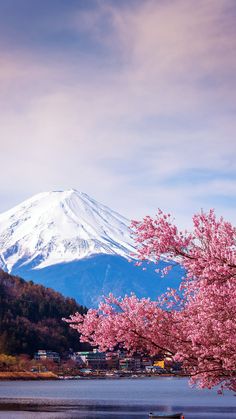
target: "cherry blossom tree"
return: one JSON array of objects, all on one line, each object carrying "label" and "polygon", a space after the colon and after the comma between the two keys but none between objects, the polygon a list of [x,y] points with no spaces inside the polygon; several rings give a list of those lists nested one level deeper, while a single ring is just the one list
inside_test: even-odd
[{"label": "cherry blossom tree", "polygon": [[103,351],[121,347],[132,353],[137,352],[153,355],[172,356],[173,360],[180,361],[186,374],[190,376],[192,382],[202,387],[211,388],[216,385],[236,391],[236,229],[222,218],[217,219],[213,210],[208,213],[201,213],[193,216],[193,229],[191,233],[178,230],[171,217],[160,210],[155,218],[147,216],[141,221],[133,221],[132,227],[137,245],[138,264],[150,260],[156,263],[163,257],[170,263],[161,274],[165,274],[178,263],[184,268],[185,275],[182,280],[179,290],[170,289],[155,302],[145,298],[139,299],[134,295],[116,299],[112,294],[106,297],[97,310],[91,308],[86,315],[74,314],[66,321],[82,335],[82,340],[89,342]]}]

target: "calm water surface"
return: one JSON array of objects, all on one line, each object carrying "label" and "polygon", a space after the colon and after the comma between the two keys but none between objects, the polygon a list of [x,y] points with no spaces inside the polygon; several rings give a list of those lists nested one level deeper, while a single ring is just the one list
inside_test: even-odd
[{"label": "calm water surface", "polygon": [[48,381],[0,381],[0,418],[14,419],[43,418],[54,419],[58,418],[103,419],[147,419],[149,411],[168,413],[174,411],[178,412],[182,411],[187,419],[236,419],[236,398],[231,392],[227,392],[222,396],[217,395],[215,390],[203,390],[191,389],[188,385],[187,380],[182,378],[165,378],[161,378],[88,380]]}]

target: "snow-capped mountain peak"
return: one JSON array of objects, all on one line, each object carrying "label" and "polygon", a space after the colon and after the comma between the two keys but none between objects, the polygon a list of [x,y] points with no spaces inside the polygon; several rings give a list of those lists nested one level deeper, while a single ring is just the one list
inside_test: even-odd
[{"label": "snow-capped mountain peak", "polygon": [[71,189],[72,190],[47,192],[38,194],[18,205],[10,210],[0,214],[0,266],[9,271],[15,266],[32,265],[36,268],[41,268],[59,263],[77,260],[87,257],[93,254],[103,254],[118,255],[129,258],[134,249],[129,227],[130,221],[114,211],[90,198],[87,194]]}]

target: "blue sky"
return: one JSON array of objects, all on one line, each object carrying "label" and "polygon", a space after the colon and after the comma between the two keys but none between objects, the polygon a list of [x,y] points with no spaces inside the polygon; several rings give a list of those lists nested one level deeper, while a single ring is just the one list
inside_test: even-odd
[{"label": "blue sky", "polygon": [[139,218],[147,214],[154,214],[158,207],[172,213],[181,225],[189,226],[191,214],[200,210],[214,207],[219,214],[234,222],[236,205],[236,120],[235,116],[236,104],[236,38],[235,33],[236,5],[234,0],[147,0],[143,1],[81,0],[0,0],[0,103],[1,151],[0,212],[5,210],[36,193],[43,191],[75,188],[85,192],[130,218]]}]

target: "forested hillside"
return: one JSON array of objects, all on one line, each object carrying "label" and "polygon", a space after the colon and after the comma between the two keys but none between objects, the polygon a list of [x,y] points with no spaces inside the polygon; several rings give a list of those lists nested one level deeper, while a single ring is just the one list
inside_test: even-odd
[{"label": "forested hillside", "polygon": [[78,305],[74,299],[64,297],[59,293],[49,288],[34,284],[32,281],[27,282],[18,277],[9,275],[0,269],[0,353],[15,354],[25,353],[31,355],[38,349],[50,349],[62,353],[66,351],[70,348],[77,350],[81,349],[82,345],[79,341],[78,333],[71,329],[66,323],[62,321],[62,317],[67,317],[72,313],[78,312],[82,313],[87,310],[83,307]]}]

